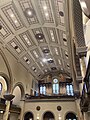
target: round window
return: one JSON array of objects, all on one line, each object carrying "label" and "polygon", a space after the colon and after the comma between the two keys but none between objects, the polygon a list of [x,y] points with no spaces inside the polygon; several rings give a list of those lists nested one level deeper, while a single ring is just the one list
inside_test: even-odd
[{"label": "round window", "polygon": [[53,82],[56,83],[59,81],[56,79],[54,79]]}]

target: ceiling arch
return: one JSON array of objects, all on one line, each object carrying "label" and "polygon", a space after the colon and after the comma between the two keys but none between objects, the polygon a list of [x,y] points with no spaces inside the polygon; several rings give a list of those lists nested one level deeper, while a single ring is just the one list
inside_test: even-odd
[{"label": "ceiling arch", "polygon": [[2,29],[0,31],[0,38],[6,46],[6,47],[17,60],[35,77],[38,79],[40,79],[44,76],[49,73],[53,73],[60,72],[67,73],[71,76],[71,66],[70,45],[70,41],[69,43],[70,38],[68,38],[68,33],[67,28],[70,27],[66,25],[66,22],[68,18],[67,3],[65,0],[9,0],[5,1],[1,0],[0,3],[0,14],[1,12],[0,19],[0,25],[2,25]]}]

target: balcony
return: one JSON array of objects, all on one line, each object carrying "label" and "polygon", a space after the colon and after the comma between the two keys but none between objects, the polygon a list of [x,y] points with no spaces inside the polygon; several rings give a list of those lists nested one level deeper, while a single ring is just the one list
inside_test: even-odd
[{"label": "balcony", "polygon": [[[21,110],[21,108],[19,106],[12,104],[12,101],[10,105],[10,110],[9,110],[11,113],[15,113],[20,114]],[[2,98],[0,98],[0,110],[5,111],[6,105],[6,100]]]},{"label": "balcony", "polygon": [[74,101],[75,100],[75,96],[69,95],[59,95],[61,94],[57,95],[53,95],[55,94],[49,95],[45,95],[41,94],[37,96],[34,96],[26,94],[25,97],[25,101],[26,101],[30,102],[28,101],[33,102],[37,102],[44,101],[42,102],[46,101],[44,102],[49,101]]}]

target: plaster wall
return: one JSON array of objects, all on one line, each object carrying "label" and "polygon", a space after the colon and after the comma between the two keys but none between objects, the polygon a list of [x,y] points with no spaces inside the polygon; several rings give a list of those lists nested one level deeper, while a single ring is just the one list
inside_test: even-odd
[{"label": "plaster wall", "polygon": [[[28,111],[32,112],[34,116],[34,120],[38,119],[37,118],[37,116],[39,116],[39,120],[43,120],[43,115],[46,111],[50,111],[54,114],[55,118],[55,120],[58,120],[59,118],[59,114],[61,116],[61,120],[65,120],[65,117],[66,113],[71,112],[76,113],[77,115],[77,111],[75,102],[73,101],[68,102],[64,101],[49,102],[45,101],[47,102],[26,102],[25,105],[24,113],[26,113]],[[62,110],[60,111],[57,110],[57,106],[61,106],[62,108]],[[38,111],[37,112],[36,107],[39,106],[41,107],[40,111]]]}]

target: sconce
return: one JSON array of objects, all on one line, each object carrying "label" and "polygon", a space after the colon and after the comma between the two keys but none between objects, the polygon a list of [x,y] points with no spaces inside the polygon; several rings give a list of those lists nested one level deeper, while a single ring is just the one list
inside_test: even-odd
[{"label": "sconce", "polygon": [[7,93],[4,95],[2,96],[8,101],[10,101],[16,96],[11,94],[11,93]]},{"label": "sconce", "polygon": [[37,114],[37,120],[39,120],[39,114]]},{"label": "sconce", "polygon": [[59,113],[59,120],[61,120],[61,115]]}]

